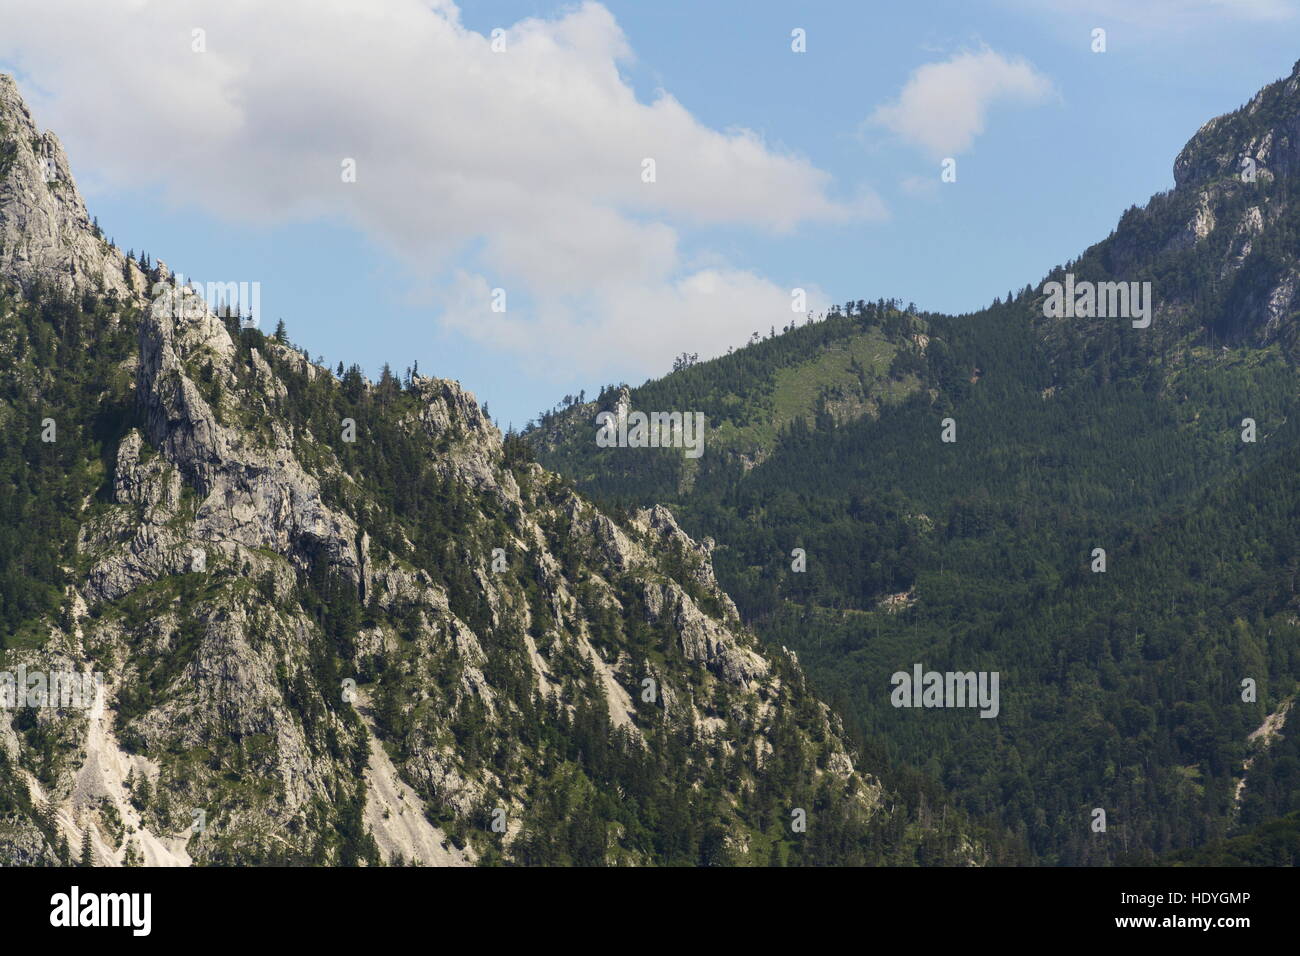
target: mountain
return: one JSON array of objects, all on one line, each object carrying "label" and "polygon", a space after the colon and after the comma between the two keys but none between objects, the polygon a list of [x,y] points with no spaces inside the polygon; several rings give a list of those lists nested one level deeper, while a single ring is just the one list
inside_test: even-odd
[{"label": "mountain", "polygon": [[[940,315],[884,298],[848,302],[707,362],[683,356],[672,373],[634,388],[611,384],[592,402],[570,396],[526,430],[539,458],[614,513],[658,501],[670,507],[689,534],[713,537],[718,580],[769,646],[797,650],[813,685],[843,714],[852,732],[878,744],[880,763],[927,773],[976,818],[1011,829],[1030,858],[1042,863],[1161,862],[1300,809],[1300,734],[1256,735],[1271,719],[1282,723],[1300,678],[1300,598],[1297,594],[1300,449],[1300,232],[1300,66],[1238,110],[1202,126],[1175,160],[1173,189],[1125,212],[1113,234],[1044,278],[969,315]],[[895,707],[891,679],[919,663],[927,669],[1000,673],[1002,704],[995,720],[967,711]],[[701,412],[707,422],[703,453],[693,458],[678,448],[609,448],[598,443],[598,413],[631,414]]]},{"label": "mountain", "polygon": [[56,138],[39,133],[11,78],[0,75],[0,587],[0,669],[17,679],[94,673],[99,683],[45,706],[9,706],[0,715],[0,862],[12,864],[583,864],[984,863],[996,849],[958,812],[947,813],[928,782],[888,784],[866,767],[833,712],[810,693],[795,653],[763,649],[713,575],[713,542],[690,538],[662,505],[610,516],[533,460],[527,443],[501,433],[457,383],[410,373],[369,383],[357,367],[327,370],[291,344],[282,328],[272,337],[178,284],[165,263],[122,253],[89,217]]},{"label": "mountain", "polygon": [[38,131],[12,77],[0,74],[0,181],[3,185],[4,218],[0,221],[0,274],[25,286],[39,280],[68,294],[91,289],[117,295],[146,292],[143,271],[132,268],[122,253],[101,240],[97,224],[91,220],[78,192],[61,145],[54,133]]}]

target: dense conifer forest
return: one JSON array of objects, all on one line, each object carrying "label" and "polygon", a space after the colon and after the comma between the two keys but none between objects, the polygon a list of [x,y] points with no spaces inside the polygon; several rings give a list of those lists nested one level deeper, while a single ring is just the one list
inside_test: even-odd
[{"label": "dense conifer forest", "polygon": [[[796,649],[814,681],[885,760],[930,776],[970,814],[1009,827],[1040,863],[1150,862],[1300,809],[1300,771],[1292,733],[1255,760],[1239,806],[1235,797],[1245,761],[1256,749],[1246,736],[1295,691],[1300,674],[1300,603],[1297,599],[1300,415],[1293,320],[1264,341],[1249,316],[1252,291],[1295,259],[1289,180],[1247,185],[1223,176],[1225,217],[1265,198],[1285,210],[1231,282],[1223,280],[1222,258],[1233,254],[1229,229],[1200,244],[1170,242],[1197,201],[1177,189],[1125,214],[1115,234],[1050,275],[1154,282],[1167,309],[1148,335],[1117,319],[1044,319],[1042,288],[1026,287],[973,314],[946,317],[887,300],[847,302],[712,361],[686,364],[637,388],[606,387],[594,403],[566,402],[542,414],[527,432],[542,461],[615,510],[654,500],[670,504],[693,534],[715,538],[720,580],[769,643]],[[923,714],[890,706],[889,676],[919,661],[938,670],[999,670],[1005,703],[997,721],[949,710]],[[672,448],[600,449],[592,442],[594,413],[621,401],[634,410],[703,410],[709,425],[706,453],[696,462]],[[1110,826],[1102,840],[1088,830],[1088,814],[1106,807]],[[1257,698],[1243,700],[1244,679],[1256,682]]]}]

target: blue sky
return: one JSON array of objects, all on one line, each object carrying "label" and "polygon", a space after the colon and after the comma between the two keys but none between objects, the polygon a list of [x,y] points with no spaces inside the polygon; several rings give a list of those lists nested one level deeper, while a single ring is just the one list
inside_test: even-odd
[{"label": "blue sky", "polygon": [[[806,288],[811,304],[893,296],[931,310],[967,312],[1040,277],[1108,233],[1124,209],[1171,185],[1173,156],[1204,121],[1240,105],[1300,59],[1300,5],[1281,0],[912,2],[908,4],[739,2],[469,3],[361,0],[202,3],[185,0],[105,0],[92,14],[70,0],[18,1],[0,11],[0,69],[15,73],[39,123],[59,133],[92,212],[122,248],[144,249],[195,279],[260,281],[265,323],[283,317],[295,342],[332,364],[358,362],[373,376],[383,362],[463,381],[503,424],[519,425],[569,392],[661,374],[681,350],[711,355],[791,318],[789,290]],[[340,183],[338,157],[357,158],[358,183]],[[491,289],[508,292],[506,315],[489,311]],[[940,160],[956,158],[957,182],[940,183]],[[656,158],[656,182],[643,182],[641,156]],[[806,53],[791,51],[793,29],[806,31]],[[1106,52],[1091,51],[1095,27],[1106,29]],[[490,51],[493,29],[505,29],[504,50]]]}]

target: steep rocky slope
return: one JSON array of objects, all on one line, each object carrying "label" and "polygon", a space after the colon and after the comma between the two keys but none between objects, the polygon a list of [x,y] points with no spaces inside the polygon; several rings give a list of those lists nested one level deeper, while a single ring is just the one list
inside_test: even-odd
[{"label": "steep rocky slope", "polygon": [[917,824],[857,765],[836,717],[809,693],[794,655],[765,655],[713,578],[710,541],[693,542],[661,506],[612,520],[503,436],[457,383],[415,375],[373,383],[316,366],[288,343],[214,314],[159,263],[133,262],[95,233],[54,136],[38,133],[10,78],[0,76],[0,420],[15,439],[4,460],[10,520],[52,530],[44,563],[10,540],[5,555],[3,670],[99,673],[104,687],[94,706],[0,710],[0,862],[33,864],[87,857],[98,863],[467,863],[980,862],[985,853],[954,827]]},{"label": "steep rocky slope", "polygon": [[0,73],[0,207],[5,211],[0,220],[0,274],[29,286],[38,279],[65,291],[99,289],[125,294],[145,292],[143,272],[128,265],[126,255],[100,240],[75,185],[63,148],[53,132],[38,130],[12,76]]},{"label": "steep rocky slope", "polygon": [[[1154,196],[1146,206],[1129,208],[1111,235],[1053,274],[1053,279],[1070,270],[1081,280],[1150,281],[1157,304],[1150,334],[1139,337],[1157,354],[1180,344],[1280,346],[1294,359],[1300,355],[1300,327],[1294,319],[1300,308],[1300,207],[1296,200],[1297,174],[1300,170],[1300,65],[1290,75],[1263,88],[1242,108],[1206,122],[1176,157],[1173,168],[1175,188]],[[1065,334],[1085,329],[1097,335],[1108,320],[1087,321],[1057,319],[1049,338],[1059,343]]]}]

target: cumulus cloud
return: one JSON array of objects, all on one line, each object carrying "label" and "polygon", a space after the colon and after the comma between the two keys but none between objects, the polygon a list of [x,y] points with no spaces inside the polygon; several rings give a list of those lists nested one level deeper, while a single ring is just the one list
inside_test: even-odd
[{"label": "cumulus cloud", "polygon": [[[633,57],[627,39],[606,7],[588,2],[556,17],[502,24],[504,51],[493,50],[493,36],[466,29],[452,0],[225,0],[220,4],[195,0],[11,0],[0,7],[0,57],[17,66],[40,120],[62,134],[76,165],[109,187],[160,187],[172,200],[226,219],[268,224],[336,218],[352,222],[408,267],[415,281],[445,274],[454,289],[437,294],[449,322],[473,332],[490,327],[523,350],[535,346],[539,328],[560,353],[594,337],[612,348],[633,346],[654,323],[683,333],[675,345],[703,352],[721,342],[722,313],[778,299],[788,304],[790,291],[736,266],[695,268],[680,249],[693,228],[722,224],[785,234],[805,223],[845,222],[884,215],[879,200],[867,189],[839,199],[829,176],[802,157],[774,147],[747,129],[710,129],[667,92],[641,102],[619,71]],[[529,307],[494,320],[483,298],[471,309],[467,290],[505,286]],[[342,163],[355,160],[356,183],[342,182]],[[644,182],[644,159],[654,159],[655,182]],[[194,30],[201,30],[206,52],[194,53]]]},{"label": "cumulus cloud", "polygon": [[944,61],[924,65],[913,71],[896,101],[878,106],[869,122],[886,128],[907,142],[921,148],[936,158],[955,156],[969,149],[976,137],[984,131],[987,114],[993,105],[1001,102],[1031,105],[1043,102],[1053,94],[1051,81],[1022,58],[1007,58],[986,47],[980,51],[959,53]]},{"label": "cumulus cloud", "polygon": [[[792,312],[793,292],[747,270],[703,267],[675,276],[659,276],[650,281],[597,288],[570,298],[550,298],[518,312],[507,290],[504,313],[491,310],[493,287],[481,276],[463,272],[439,290],[447,323],[469,337],[531,354],[541,363],[558,362],[576,353],[597,359],[609,376],[629,378],[648,369],[663,371],[681,351],[697,351],[703,355],[716,355],[747,340],[755,331],[765,338],[771,329],[806,320],[804,312]],[[823,311],[829,306],[828,297],[817,287],[803,290],[808,311]]]}]

